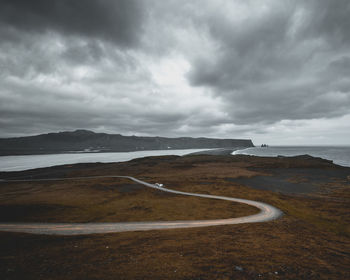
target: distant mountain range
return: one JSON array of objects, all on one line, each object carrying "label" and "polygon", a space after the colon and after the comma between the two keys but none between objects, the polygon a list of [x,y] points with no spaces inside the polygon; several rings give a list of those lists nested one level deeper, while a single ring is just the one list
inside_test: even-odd
[{"label": "distant mountain range", "polygon": [[78,130],[70,132],[64,132],[43,134],[35,136],[8,138],[0,138],[0,155],[18,155],[41,154],[52,154],[72,152],[124,152],[146,150],[185,149],[198,149],[248,147],[254,146],[251,140],[247,139],[224,139],[202,138],[180,137],[181,138],[149,137],[125,136],[118,134],[97,133],[86,130]]}]

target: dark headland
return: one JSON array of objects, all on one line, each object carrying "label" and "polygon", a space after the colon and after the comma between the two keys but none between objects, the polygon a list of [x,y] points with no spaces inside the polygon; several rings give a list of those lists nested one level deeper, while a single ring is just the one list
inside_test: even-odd
[{"label": "dark headland", "polygon": [[[338,166],[329,161],[308,156],[269,158],[240,155],[189,155],[185,156],[165,156],[141,158],[119,163],[90,163],[58,166],[15,172],[0,172],[0,179],[26,179],[78,177],[112,175],[130,175],[149,182],[160,182],[169,188],[181,191],[244,198],[268,203],[282,210],[284,214],[282,218],[264,223],[218,226],[203,228],[164,230],[87,235],[83,236],[53,236],[0,232],[0,279],[125,279],[272,279],[349,279],[350,225],[350,168]],[[92,178],[76,180],[50,181],[0,182],[0,222],[57,222],[119,222],[218,219],[256,214],[257,209],[247,205],[172,194],[150,189],[121,178]]]},{"label": "dark headland", "polygon": [[44,134],[33,136],[10,138],[0,138],[0,156],[11,155],[49,154],[65,153],[70,152],[126,152],[148,150],[187,149],[201,149],[224,148],[245,148],[254,146],[250,139],[227,139],[180,137],[179,138],[153,137],[125,136],[118,134],[97,133],[86,130],[71,131]]}]

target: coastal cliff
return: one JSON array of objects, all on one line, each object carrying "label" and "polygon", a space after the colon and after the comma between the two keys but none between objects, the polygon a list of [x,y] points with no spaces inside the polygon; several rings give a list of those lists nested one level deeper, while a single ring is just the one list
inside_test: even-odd
[{"label": "coastal cliff", "polygon": [[64,132],[43,134],[34,136],[11,138],[4,138],[0,139],[0,156],[11,155],[46,154],[73,152],[124,152],[148,150],[185,149],[235,148],[239,147],[242,148],[254,146],[251,140],[247,139],[228,139],[200,138],[182,137],[178,138],[152,137],[125,136],[118,134],[97,133],[86,130],[78,130],[71,132]]}]

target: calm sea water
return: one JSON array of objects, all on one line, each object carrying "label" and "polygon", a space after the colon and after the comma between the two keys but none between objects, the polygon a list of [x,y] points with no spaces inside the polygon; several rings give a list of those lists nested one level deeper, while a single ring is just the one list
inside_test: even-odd
[{"label": "calm sea water", "polygon": [[350,167],[350,146],[342,147],[320,147],[313,146],[308,147],[294,146],[272,146],[267,148],[255,147],[236,151],[231,154],[245,154],[249,155],[262,156],[275,157],[279,155],[286,156],[290,156],[303,155],[307,154],[316,157],[320,157],[325,159],[332,160],[336,164]]},{"label": "calm sea water", "polygon": [[[79,163],[98,162],[108,163],[109,162],[121,162],[128,161],[132,159],[150,156],[173,155],[183,155],[208,149],[185,149],[183,150],[163,150],[143,151],[131,152],[109,153],[77,153],[61,154],[39,155],[9,156],[0,156],[0,171],[17,171],[58,165]],[[312,156],[319,157],[331,160],[335,163],[344,166],[350,166],[350,146],[346,147],[298,147],[276,146],[266,148],[254,147],[236,151],[231,154],[244,154],[260,156],[269,156],[274,157],[280,155],[287,156],[291,156],[308,154]]]},{"label": "calm sea water", "polygon": [[132,159],[150,156],[173,155],[180,155],[178,156],[201,151],[208,149],[185,149],[183,150],[161,150],[145,151],[129,152],[107,153],[78,153],[60,154],[38,155],[10,156],[0,156],[0,171],[17,171],[58,165],[80,163],[103,162],[103,163],[114,162],[121,162],[128,161]]}]

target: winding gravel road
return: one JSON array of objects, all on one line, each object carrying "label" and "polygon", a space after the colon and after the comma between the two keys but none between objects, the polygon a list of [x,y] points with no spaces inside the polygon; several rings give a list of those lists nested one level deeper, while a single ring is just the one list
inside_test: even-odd
[{"label": "winding gravel road", "polygon": [[131,222],[109,223],[0,223],[0,231],[18,232],[36,234],[73,235],[77,235],[101,233],[110,233],[132,231],[141,231],[165,229],[186,228],[202,227],[248,223],[267,222],[279,218],[283,213],[278,209],[268,204],[256,201],[221,196],[202,194],[184,192],[160,187],[154,184],[148,183],[130,176],[95,176],[93,177],[86,177],[42,179],[30,180],[3,180],[2,182],[46,181],[97,178],[126,178],[143,185],[162,191],[183,195],[224,200],[247,204],[255,207],[261,210],[258,214],[243,217],[226,219],[206,220],[182,221],[166,221],[144,222]]}]

